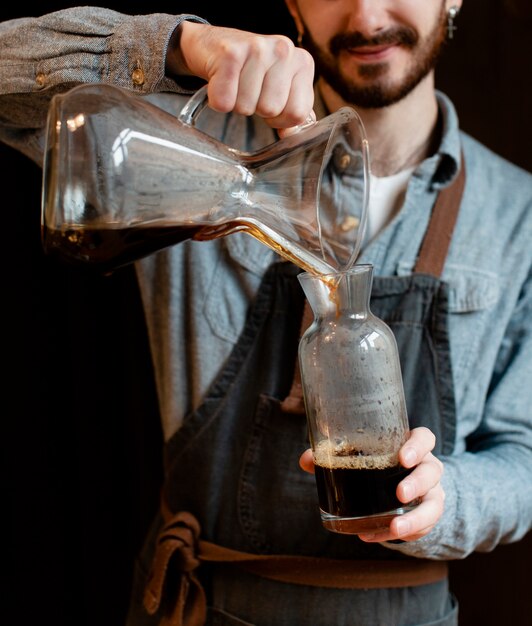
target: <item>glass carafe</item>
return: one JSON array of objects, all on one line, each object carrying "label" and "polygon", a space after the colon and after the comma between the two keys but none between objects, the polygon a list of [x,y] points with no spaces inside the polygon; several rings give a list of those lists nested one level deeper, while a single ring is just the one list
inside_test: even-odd
[{"label": "glass carafe", "polygon": [[[207,240],[243,230],[314,275],[347,269],[357,255],[366,214],[369,167],[367,141],[361,120],[353,108],[343,108],[292,136],[275,142],[255,152],[243,152],[225,144],[199,130],[196,121],[207,102],[206,86],[198,91],[176,117],[127,90],[107,85],[82,85],[52,99],[48,118],[47,141],[43,175],[42,214],[42,235],[45,251],[67,260],[108,271],[186,239]],[[334,196],[334,190],[323,194],[324,172],[338,167],[338,163],[350,162],[350,174],[359,177],[361,193],[342,200]]]},{"label": "glass carafe", "polygon": [[398,451],[408,437],[409,429],[397,344],[390,328],[369,310],[373,270],[372,265],[354,265],[348,272],[319,278],[307,273],[300,274],[299,279],[314,314],[314,320],[300,340],[299,356],[303,393],[314,460],[319,504],[323,526],[332,531],[350,534],[378,531],[387,527],[392,519],[410,509],[415,503],[404,505],[396,497],[397,484],[411,471],[399,465]]}]

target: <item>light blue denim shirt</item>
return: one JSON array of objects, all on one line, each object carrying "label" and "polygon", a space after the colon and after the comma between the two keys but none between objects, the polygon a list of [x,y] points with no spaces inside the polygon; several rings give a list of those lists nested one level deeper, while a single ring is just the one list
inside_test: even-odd
[{"label": "light blue denim shirt", "polygon": [[[460,559],[475,550],[487,551],[502,543],[518,540],[532,527],[532,176],[497,156],[458,129],[457,115],[449,99],[439,92],[438,100],[443,122],[443,136],[438,152],[420,164],[411,177],[403,206],[390,224],[363,250],[358,262],[373,264],[375,275],[402,275],[411,273],[438,189],[449,184],[455,174],[461,148],[465,156],[467,175],[465,194],[443,275],[450,288],[450,338],[457,411],[457,434],[454,454],[442,459],[445,467],[442,483],[446,493],[445,512],[430,534],[414,542],[385,545],[408,555],[438,559]],[[104,9],[78,7],[39,18],[16,20],[0,24],[0,139],[41,164],[43,147],[43,127],[50,96],[82,82],[108,82],[142,94],[170,111],[179,111],[186,99],[186,89],[164,75],[164,56],[171,33],[182,18],[201,20],[190,16],[126,16]],[[179,427],[185,414],[201,403],[204,392],[228,356],[241,331],[248,308],[266,268],[276,257],[274,252],[246,234],[236,234],[215,241],[182,243],[136,263],[150,337],[164,431],[168,439]],[[274,140],[273,132],[259,120],[217,114],[207,109],[200,117],[202,129],[235,148],[253,150]],[[318,98],[316,112],[323,115]]]}]

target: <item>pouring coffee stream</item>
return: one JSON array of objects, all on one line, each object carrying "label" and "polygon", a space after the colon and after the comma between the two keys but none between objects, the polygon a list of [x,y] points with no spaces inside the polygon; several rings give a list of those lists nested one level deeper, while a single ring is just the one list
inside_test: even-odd
[{"label": "pouring coffee stream", "polygon": [[[348,106],[299,131],[253,152],[240,151],[221,142],[199,129],[195,123],[207,104],[206,86],[195,94],[176,117],[136,95],[110,85],[82,85],[52,99],[48,118],[47,143],[43,173],[42,234],[45,252],[67,261],[107,272],[186,239],[204,241],[244,231],[314,276],[322,276],[347,271],[357,259],[364,229],[369,187],[368,145],[360,117]],[[358,180],[359,192],[343,202],[334,196],[334,176],[345,175],[345,163],[349,163],[349,174]]]}]

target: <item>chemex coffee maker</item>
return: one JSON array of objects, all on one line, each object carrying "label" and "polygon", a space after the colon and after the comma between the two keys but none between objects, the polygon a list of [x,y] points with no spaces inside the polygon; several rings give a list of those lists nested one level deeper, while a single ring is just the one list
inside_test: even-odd
[{"label": "chemex coffee maker", "polygon": [[[349,268],[357,256],[364,228],[369,186],[368,146],[363,125],[354,109],[345,107],[296,133],[253,152],[240,151],[215,139],[197,128],[197,120],[207,103],[206,86],[193,95],[177,117],[150,103],[147,99],[115,86],[81,85],[53,98],[49,111],[42,197],[42,238],[45,251],[64,260],[109,271],[185,239],[208,240],[240,231],[248,233],[312,274],[323,275]],[[336,197],[333,170],[354,177],[353,193],[347,198]]]}]

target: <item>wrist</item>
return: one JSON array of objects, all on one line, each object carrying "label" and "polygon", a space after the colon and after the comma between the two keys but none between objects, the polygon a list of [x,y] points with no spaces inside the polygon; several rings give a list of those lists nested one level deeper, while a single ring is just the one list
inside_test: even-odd
[{"label": "wrist", "polygon": [[170,77],[179,76],[190,76],[191,72],[189,71],[181,52],[181,39],[184,22],[181,22],[174,30],[169,40],[165,60],[165,74]]}]

